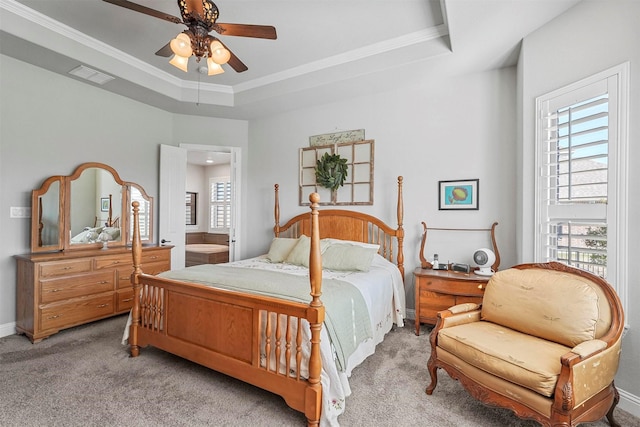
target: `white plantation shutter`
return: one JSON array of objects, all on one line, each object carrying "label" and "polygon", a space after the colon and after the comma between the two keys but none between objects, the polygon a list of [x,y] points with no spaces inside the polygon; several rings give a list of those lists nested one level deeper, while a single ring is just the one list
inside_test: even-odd
[{"label": "white plantation shutter", "polygon": [[229,231],[231,220],[231,185],[229,177],[220,177],[210,179],[210,230],[225,231]]},{"label": "white plantation shutter", "polygon": [[628,70],[627,64],[536,99],[537,111],[536,164],[538,175],[536,182],[536,219],[538,230],[536,237],[536,262],[558,261],[596,274],[606,279],[616,287],[625,305],[627,252],[626,237],[626,181],[626,136],[620,132],[626,122],[627,109],[625,104]]}]

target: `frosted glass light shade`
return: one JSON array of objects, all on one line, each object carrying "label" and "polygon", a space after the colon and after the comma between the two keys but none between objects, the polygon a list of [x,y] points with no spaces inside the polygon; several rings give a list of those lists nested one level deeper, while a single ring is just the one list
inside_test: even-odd
[{"label": "frosted glass light shade", "polygon": [[177,54],[175,54],[169,62],[169,63],[185,72],[189,71],[188,70],[188,61],[189,57],[184,57]]},{"label": "frosted glass light shade", "polygon": [[214,40],[210,46],[211,57],[215,63],[220,64],[224,64],[228,62],[230,58],[230,53],[218,40]]},{"label": "frosted glass light shade", "polygon": [[192,52],[191,41],[189,36],[183,33],[179,33],[177,37],[170,42],[170,47],[174,54],[184,57],[188,57],[192,55],[193,51]]},{"label": "frosted glass light shade", "polygon": [[208,72],[208,76],[224,73],[224,69],[219,64],[215,63],[213,59],[210,56],[207,60]]}]

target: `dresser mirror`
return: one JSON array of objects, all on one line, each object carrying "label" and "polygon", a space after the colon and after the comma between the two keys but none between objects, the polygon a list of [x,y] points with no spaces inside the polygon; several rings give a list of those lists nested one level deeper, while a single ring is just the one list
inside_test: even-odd
[{"label": "dresser mirror", "polygon": [[138,200],[144,213],[141,217],[142,240],[148,243],[152,242],[152,224],[153,200],[138,184],[123,181],[115,170],[107,165],[93,162],[81,164],[70,176],[56,176],[48,178],[39,189],[32,191],[32,235],[31,242],[32,252],[57,251],[124,246],[131,241],[133,224],[130,206],[132,201]]}]

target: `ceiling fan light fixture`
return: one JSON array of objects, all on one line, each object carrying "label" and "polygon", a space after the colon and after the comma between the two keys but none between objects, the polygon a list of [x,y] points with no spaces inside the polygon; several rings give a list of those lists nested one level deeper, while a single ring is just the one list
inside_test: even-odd
[{"label": "ceiling fan light fixture", "polygon": [[179,33],[176,38],[171,40],[170,45],[171,49],[174,54],[184,57],[190,57],[193,52],[191,45],[191,40],[188,35],[184,33]]},{"label": "ceiling fan light fixture", "polygon": [[188,71],[188,61],[189,57],[186,57],[175,54],[169,62],[170,64],[183,71],[186,72]]},{"label": "ceiling fan light fixture", "polygon": [[210,76],[219,74],[224,73],[224,69],[220,66],[222,65],[216,63],[213,59],[212,57],[207,58],[208,75]]}]

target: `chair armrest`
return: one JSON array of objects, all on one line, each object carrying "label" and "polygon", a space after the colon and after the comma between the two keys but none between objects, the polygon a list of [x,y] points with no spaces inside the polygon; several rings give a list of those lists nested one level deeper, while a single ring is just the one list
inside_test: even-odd
[{"label": "chair armrest", "polygon": [[607,343],[601,340],[595,339],[593,340],[589,340],[581,343],[574,347],[571,352],[579,355],[583,359],[591,355],[600,350],[604,349],[607,345]]},{"label": "chair armrest", "polygon": [[451,312],[451,308],[449,309],[438,313],[438,321],[435,329],[441,329],[474,322],[480,321],[480,316],[481,312],[479,309],[467,311],[463,311],[458,313]]},{"label": "chair armrest", "polygon": [[617,340],[608,347],[605,341],[595,339],[584,342],[576,346],[569,352],[561,357],[562,366],[555,392],[556,396],[556,404],[560,404],[563,409],[568,410],[577,407],[612,383],[618,368],[622,340],[620,335]]},{"label": "chair armrest", "polygon": [[475,303],[463,303],[450,307],[448,310],[453,314],[465,313],[466,312],[477,310],[480,308],[480,305]]}]

